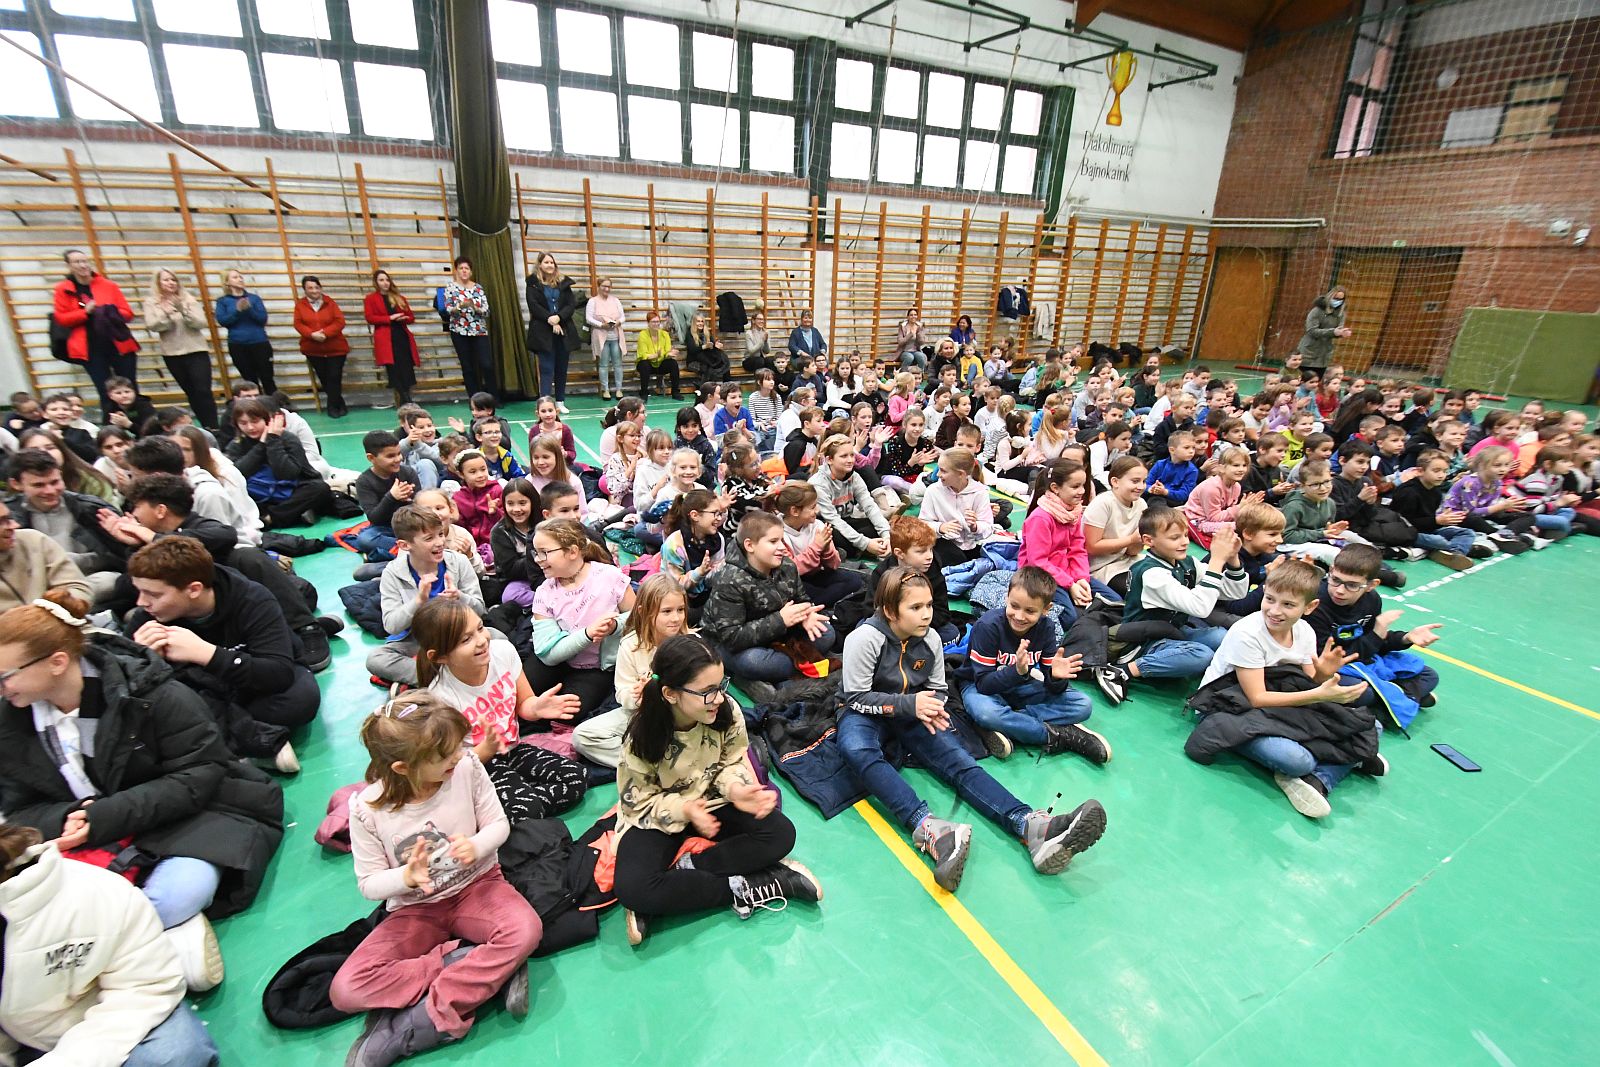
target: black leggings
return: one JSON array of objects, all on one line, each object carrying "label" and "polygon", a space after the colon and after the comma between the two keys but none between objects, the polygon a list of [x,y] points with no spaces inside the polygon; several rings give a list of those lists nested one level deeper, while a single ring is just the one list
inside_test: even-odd
[{"label": "black leggings", "polygon": [[556,816],[574,807],[583,799],[586,789],[586,773],[579,764],[556,753],[530,744],[518,744],[492,758],[484,765],[509,821],[515,822]]},{"label": "black leggings", "polygon": [[270,528],[274,529],[305,524],[304,513],[311,512],[318,516],[326,513],[332,497],[332,491],[328,483],[320,478],[310,478],[300,482],[288,498],[282,501],[257,501],[258,507]]},{"label": "black leggings", "polygon": [[860,571],[827,567],[822,567],[801,575],[801,582],[812,601],[829,608],[863,588],[867,580]]},{"label": "black leggings", "polygon": [[[612,671],[595,668],[574,668],[566,663],[549,665],[535,655],[528,655],[523,658],[524,672],[530,685],[536,693],[543,692],[559,683],[563,693],[579,695],[582,710],[574,723],[592,716],[601,706],[615,698],[615,683]],[[531,724],[525,722],[521,731],[528,734]]]},{"label": "black leggings", "polygon": [[465,391],[469,397],[476,392],[488,392],[498,395],[494,370],[492,348],[488,334],[472,336],[451,332],[450,337],[460,364],[464,381]]},{"label": "black leggings", "polygon": [[307,356],[307,362],[322,391],[327,395],[327,411],[333,415],[342,415],[347,409],[342,390],[342,380],[348,356]]},{"label": "black leggings", "polygon": [[978,559],[982,554],[981,548],[963,549],[954,540],[941,536],[936,539],[934,548],[935,562],[941,569],[956,566]]},{"label": "black leggings", "polygon": [[398,358],[384,368],[390,388],[396,393],[401,403],[411,403],[411,395],[416,383],[416,368],[408,354]]},{"label": "black leggings", "polygon": [[1492,534],[1504,530],[1516,535],[1536,533],[1536,522],[1533,515],[1504,511],[1496,518],[1469,515],[1461,524],[1477,533]]},{"label": "black leggings", "polygon": [[270,394],[276,390],[273,366],[273,351],[269,341],[241,343],[229,340],[229,353],[234,366],[242,379],[256,383],[263,394]]},{"label": "black leggings", "polygon": [[796,834],[792,823],[777,809],[760,820],[727,804],[713,811],[722,826],[713,846],[693,856],[694,869],[686,870],[672,867],[674,856],[686,838],[699,835],[692,827],[676,834],[634,827],[627,830],[618,842],[615,869],[615,890],[618,901],[630,910],[650,916],[704,911],[730,905],[734,899],[728,879],[733,875],[749,875],[772,866],[792,852]]},{"label": "black leggings", "polygon": [[218,425],[218,411],[212,387],[211,357],[209,352],[200,351],[181,355],[164,357],[164,363],[175,382],[183,392],[197,422],[205,428],[215,430]]},{"label": "black leggings", "polygon": [[656,378],[659,382],[670,386],[673,399],[680,399],[679,366],[675,359],[668,358],[655,365],[642,361],[636,364],[640,380],[640,398],[647,398],[651,395],[652,377]]}]

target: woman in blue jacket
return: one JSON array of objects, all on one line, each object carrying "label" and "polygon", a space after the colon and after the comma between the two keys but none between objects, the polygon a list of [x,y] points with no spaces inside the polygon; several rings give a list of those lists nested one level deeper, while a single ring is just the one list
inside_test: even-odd
[{"label": "woman in blue jacket", "polygon": [[977,345],[977,336],[973,327],[973,322],[970,316],[964,314],[959,316],[956,324],[950,332],[949,337],[959,345]]},{"label": "woman in blue jacket", "polygon": [[1105,829],[1105,811],[1094,799],[1061,816],[1034,809],[1011,794],[976,763],[955,734],[945,704],[948,690],[942,646],[931,628],[934,602],[927,577],[903,566],[890,571],[879,582],[874,596],[876,613],[848,636],[844,644],[837,733],[841,754],[858,779],[911,833],[914,844],[933,858],[935,883],[953,893],[960,883],[971,840],[972,826],[933,817],[928,806],[883,754],[890,741],[934,775],[953,786],[961,798],[1024,843],[1038,872],[1055,875],[1065,870],[1074,855],[1095,844]]},{"label": "woman in blue jacket", "polygon": [[223,275],[224,293],[215,304],[215,318],[227,331],[230,358],[242,379],[256,383],[263,394],[269,395],[276,390],[273,369],[273,351],[265,329],[268,317],[264,304],[258,295],[247,291],[244,276],[238,269],[230,269]]}]

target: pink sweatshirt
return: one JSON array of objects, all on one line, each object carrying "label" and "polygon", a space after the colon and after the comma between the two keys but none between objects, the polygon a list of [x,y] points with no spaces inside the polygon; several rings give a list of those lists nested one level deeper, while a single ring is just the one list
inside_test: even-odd
[{"label": "pink sweatshirt", "polygon": [[1208,538],[1219,529],[1232,523],[1235,519],[1237,506],[1242,494],[1241,485],[1225,487],[1218,476],[1211,476],[1200,482],[1192,492],[1183,506],[1184,513],[1192,530]]},{"label": "pink sweatshirt", "polygon": [[1038,566],[1049,572],[1063,589],[1090,577],[1089,559],[1079,511],[1079,521],[1065,523],[1042,506],[1033,511],[1024,522],[1018,561],[1019,566]]}]

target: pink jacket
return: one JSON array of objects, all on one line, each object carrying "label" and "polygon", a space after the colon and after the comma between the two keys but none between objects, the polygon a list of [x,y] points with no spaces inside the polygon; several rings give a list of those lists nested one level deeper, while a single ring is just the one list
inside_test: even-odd
[{"label": "pink jacket", "polygon": [[1090,577],[1089,559],[1079,511],[1077,522],[1063,522],[1042,506],[1033,511],[1024,522],[1018,561],[1019,566],[1038,566],[1050,573],[1062,589]]},{"label": "pink jacket", "polygon": [[1218,477],[1213,476],[1205,479],[1196,486],[1182,507],[1191,529],[1207,539],[1219,529],[1230,524],[1234,521],[1242,490],[1240,484],[1226,489]]},{"label": "pink jacket", "polygon": [[460,516],[460,524],[470,532],[477,543],[481,545],[488,544],[490,533],[503,514],[502,504],[503,484],[492,479],[481,491],[464,485],[455,492],[453,498]]}]

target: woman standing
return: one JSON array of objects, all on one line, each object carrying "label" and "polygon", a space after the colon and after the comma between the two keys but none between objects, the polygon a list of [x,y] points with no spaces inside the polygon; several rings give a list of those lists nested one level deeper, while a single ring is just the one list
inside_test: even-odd
[{"label": "woman standing", "polygon": [[184,289],[176,274],[170,270],[160,269],[155,274],[150,295],[144,300],[143,315],[147,328],[157,335],[159,348],[167,369],[183,392],[190,408],[201,425],[211,430],[217,429],[217,408],[212,386],[211,354],[204,331],[207,325],[205,314],[198,301]]},{"label": "woman standing", "polygon": [[597,360],[601,398],[609,399],[622,397],[622,361],[626,354],[626,342],[623,327],[625,316],[619,299],[612,295],[612,283],[610,277],[600,277],[597,282],[597,294],[589,299],[586,305],[585,316],[591,332],[591,348]]},{"label": "woman standing", "polygon": [[578,344],[573,319],[576,303],[571,280],[561,272],[553,255],[547,252],[538,256],[534,273],[527,280],[526,293],[530,314],[527,339],[530,350],[537,354],[540,392],[555,398],[560,414],[568,414],[569,410],[564,402],[570,353]]},{"label": "woman standing", "polygon": [[465,393],[469,396],[478,392],[488,392],[498,395],[489,334],[490,306],[484,289],[473,281],[473,266],[466,256],[458,256],[453,263],[453,280],[442,289],[440,296],[452,343],[461,365]]},{"label": "woman standing", "polygon": [[415,321],[409,303],[396,289],[388,272],[379,268],[372,275],[374,291],[366,295],[363,304],[364,317],[373,329],[374,358],[377,365],[385,369],[390,387],[394,392],[397,404],[410,403],[420,359],[416,345],[408,326]]},{"label": "woman standing", "polygon": [[772,369],[770,342],[764,313],[757,312],[751,316],[749,325],[744,334],[745,340],[745,354],[742,367],[750,375],[762,369]]},{"label": "woman standing", "polygon": [[214,311],[216,321],[227,329],[230,358],[241,378],[257,384],[263,394],[269,395],[276,390],[273,368],[273,351],[266,334],[267,312],[259,296],[246,290],[244,274],[236,269],[229,269],[223,276],[224,294],[217,300]]},{"label": "woman standing", "polygon": [[686,362],[690,367],[699,364],[700,381],[726,382],[730,376],[730,366],[721,342],[711,330],[704,312],[697,312],[694,317],[685,344]]},{"label": "woman standing", "polygon": [[1337,285],[1325,295],[1317,298],[1307,315],[1305,332],[1297,347],[1302,356],[1302,381],[1319,380],[1332,361],[1334,340],[1352,336],[1351,328],[1344,326],[1346,290]]},{"label": "woman standing", "polygon": [[140,347],[126,326],[135,316],[119,286],[94,271],[90,257],[80,250],[70,250],[63,255],[70,273],[54,287],[52,315],[55,325],[67,331],[66,355],[73,362],[83,363],[98,392],[102,411],[106,410],[108,400],[103,383],[114,375],[136,380],[136,355]]},{"label": "woman standing", "polygon": [[919,308],[912,307],[907,310],[906,317],[899,325],[897,333],[896,355],[902,367],[908,369],[924,370],[927,365],[927,359],[921,348],[927,343],[925,329],[920,320]]},{"label": "woman standing", "polygon": [[342,378],[350,347],[344,333],[346,322],[342,311],[334,300],[325,294],[318,276],[306,275],[301,280],[303,295],[295,304],[293,325],[300,338],[300,349],[320,386],[327,396],[328,414],[335,419],[343,417],[347,412],[342,390]]}]

